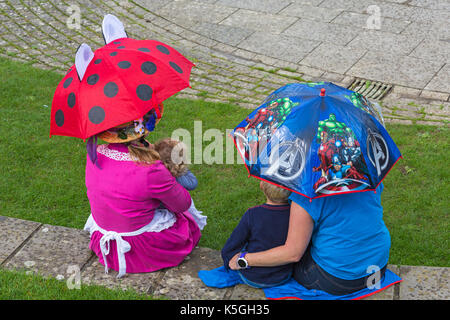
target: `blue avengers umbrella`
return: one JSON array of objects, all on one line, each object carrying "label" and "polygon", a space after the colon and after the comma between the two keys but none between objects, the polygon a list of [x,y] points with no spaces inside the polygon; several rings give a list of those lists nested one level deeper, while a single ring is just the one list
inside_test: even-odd
[{"label": "blue avengers umbrella", "polygon": [[296,83],[283,86],[267,97],[264,102],[236,127],[232,133],[237,148],[251,176],[267,181],[303,195],[311,199],[345,193],[375,190],[402,155],[385,128],[380,109],[360,94],[328,82]]}]

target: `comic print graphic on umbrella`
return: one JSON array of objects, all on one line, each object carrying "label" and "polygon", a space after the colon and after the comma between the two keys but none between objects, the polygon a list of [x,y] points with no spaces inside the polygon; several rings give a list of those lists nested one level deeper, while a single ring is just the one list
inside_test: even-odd
[{"label": "comic print graphic on umbrella", "polygon": [[316,193],[328,194],[337,193],[344,191],[353,191],[362,190],[371,186],[368,182],[370,176],[365,162],[361,152],[360,143],[357,141],[353,132],[345,123],[337,121],[335,114],[331,113],[328,119],[319,121],[318,126],[317,141],[320,145],[318,152],[318,156],[321,164],[317,167],[313,167],[313,171],[321,171],[321,177],[314,183],[313,187]]},{"label": "comic print graphic on umbrella", "polygon": [[[298,103],[294,103],[288,98],[281,98],[270,101],[266,106],[255,111],[244,120],[248,123],[242,128],[237,128],[235,131],[235,135],[240,136],[239,144],[237,145],[241,153],[247,153],[246,158],[254,159],[257,155],[259,149],[263,148],[277,128],[281,126],[294,106],[298,105]],[[243,141],[249,142],[245,144],[248,147],[246,151],[243,143]]]},{"label": "comic print graphic on umbrella", "polygon": [[237,125],[233,132],[236,146],[250,175],[273,183],[313,199],[314,198],[352,192],[375,190],[396,162],[402,156],[381,122],[382,117],[380,112],[365,98],[348,89],[327,82],[287,84],[267,97],[263,104]]},{"label": "comic print graphic on umbrella", "polygon": [[167,98],[189,86],[189,80],[191,69],[195,65],[173,48],[161,42],[154,40],[135,40],[128,37],[121,22],[115,16],[106,15],[103,22],[102,29],[106,45],[93,52],[87,44],[82,44],[76,52],[75,65],[71,67],[56,89],[52,104],[50,131],[50,136],[55,135],[73,136],[85,139],[123,123],[140,118],[152,109],[158,112],[157,106]]}]

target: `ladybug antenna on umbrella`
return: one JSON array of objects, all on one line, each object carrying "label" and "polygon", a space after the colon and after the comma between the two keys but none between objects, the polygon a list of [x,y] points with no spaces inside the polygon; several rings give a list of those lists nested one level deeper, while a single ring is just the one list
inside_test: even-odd
[{"label": "ladybug antenna on umbrella", "polygon": [[94,56],[94,54],[88,44],[82,43],[79,47],[76,53],[75,60],[75,66],[79,80],[81,81],[83,78],[87,68]]},{"label": "ladybug antenna on umbrella", "polygon": [[102,24],[102,32],[105,43],[106,44],[108,44],[113,41],[117,39],[124,38],[128,38],[128,36],[126,32],[123,23],[115,16],[110,14],[106,14],[104,18]]}]

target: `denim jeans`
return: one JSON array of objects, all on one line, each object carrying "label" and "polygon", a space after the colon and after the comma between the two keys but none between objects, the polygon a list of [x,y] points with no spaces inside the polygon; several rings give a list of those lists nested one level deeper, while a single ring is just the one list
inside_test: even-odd
[{"label": "denim jeans", "polygon": [[[363,289],[367,287],[367,281],[370,275],[354,280],[346,280],[335,277],[324,270],[314,261],[310,253],[310,248],[308,248],[301,260],[294,265],[294,269],[293,278],[304,287],[308,289],[314,289],[324,291],[333,295],[346,295]],[[380,281],[383,277],[386,269],[385,265],[380,271]]]},{"label": "denim jeans", "polygon": [[291,279],[291,275],[284,280],[278,283],[272,284],[268,284],[258,283],[251,281],[244,276],[243,275],[239,270],[236,270],[239,275],[244,283],[252,287],[260,289],[272,287],[281,285],[283,284]]}]

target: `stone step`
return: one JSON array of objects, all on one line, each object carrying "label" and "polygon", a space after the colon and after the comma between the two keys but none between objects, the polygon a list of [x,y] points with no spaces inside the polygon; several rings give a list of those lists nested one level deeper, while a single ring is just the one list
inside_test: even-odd
[{"label": "stone step", "polygon": [[[205,286],[197,276],[198,270],[208,270],[221,266],[222,262],[219,251],[208,248],[196,247],[190,255],[178,266],[151,273],[129,274],[120,279],[116,278],[118,272],[111,270],[106,275],[104,268],[89,248],[89,233],[83,230],[45,224],[8,217],[0,216],[0,267],[5,269],[24,270],[42,275],[46,277],[53,277],[69,283],[73,280],[77,271],[82,284],[93,284],[100,285],[110,288],[132,288],[137,291],[159,297],[164,297],[176,300],[264,300],[265,296],[262,290],[243,285],[222,289],[216,289]],[[449,267],[403,266],[389,265],[388,268],[403,278],[404,281],[366,299],[375,300],[446,300],[450,298]]]}]

